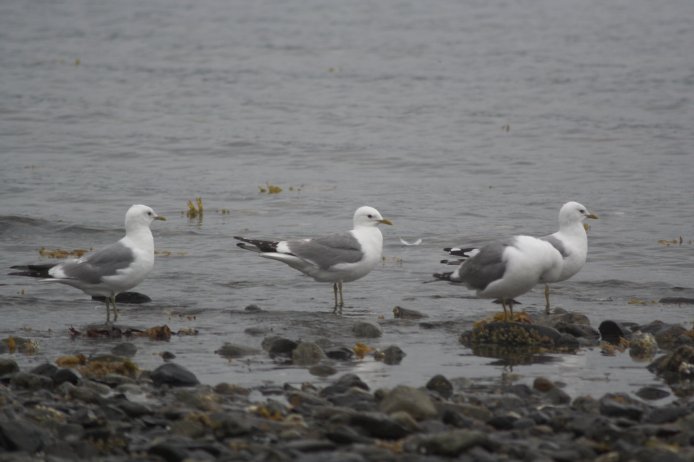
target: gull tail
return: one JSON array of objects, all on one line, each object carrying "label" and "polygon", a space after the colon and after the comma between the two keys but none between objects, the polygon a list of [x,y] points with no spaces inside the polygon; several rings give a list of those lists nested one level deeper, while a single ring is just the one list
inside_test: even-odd
[{"label": "gull tail", "polygon": [[458,256],[466,258],[471,258],[479,252],[479,249],[473,247],[467,248],[459,248],[453,247],[451,248],[444,248],[443,250],[447,252],[452,256]]},{"label": "gull tail", "polygon": [[454,272],[444,272],[442,273],[434,273],[433,276],[436,280],[448,281],[452,281],[451,277],[453,273]]},{"label": "gull tail", "polygon": [[19,271],[12,272],[8,275],[25,276],[39,278],[53,278],[49,274],[49,270],[55,266],[55,263],[45,263],[47,264],[26,265],[22,265],[12,266],[11,269],[19,270]]},{"label": "gull tail", "polygon": [[237,246],[243,249],[261,253],[272,252],[276,252],[278,243],[277,241],[273,241],[250,239],[245,238],[238,236],[234,236],[234,238],[242,242],[237,243]]}]

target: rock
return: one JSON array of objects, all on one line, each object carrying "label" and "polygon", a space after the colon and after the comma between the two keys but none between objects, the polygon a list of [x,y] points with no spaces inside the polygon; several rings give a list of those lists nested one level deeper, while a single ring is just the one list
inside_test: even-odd
[{"label": "rock", "polygon": [[278,356],[291,357],[293,350],[297,347],[298,343],[289,339],[278,337],[266,337],[262,343],[262,348],[268,352],[270,357],[274,358]]},{"label": "rock", "polygon": [[637,332],[631,337],[629,344],[629,353],[632,358],[639,361],[650,360],[657,353],[658,345],[655,338],[652,334],[648,333]]},{"label": "rock", "polygon": [[244,309],[244,311],[252,313],[259,312],[263,311],[262,308],[255,304],[249,304],[251,305],[247,305]]},{"label": "rock", "polygon": [[545,393],[556,387],[555,386],[554,383],[550,380],[544,377],[538,377],[534,379],[533,388],[538,391]]},{"label": "rock", "polygon": [[52,379],[57,372],[59,368],[53,364],[49,363],[43,363],[33,368],[30,373],[34,374],[41,375],[48,377]]},{"label": "rock", "polygon": [[19,371],[19,367],[15,361],[11,359],[7,358],[0,358],[0,377],[7,374],[11,374]]},{"label": "rock", "polygon": [[654,424],[659,425],[675,421],[684,416],[688,415],[691,412],[685,407],[673,405],[669,405],[662,407],[656,407],[651,409],[644,419],[644,423],[649,424]]},{"label": "rock", "polygon": [[309,368],[309,374],[320,377],[327,377],[333,375],[337,373],[337,369],[328,364],[318,364]]},{"label": "rock", "polygon": [[385,364],[392,365],[398,365],[407,354],[399,347],[395,345],[391,345],[383,350],[375,353],[374,358],[379,361],[383,361]]},{"label": "rock", "polygon": [[670,396],[670,392],[667,391],[660,388],[646,386],[648,387],[643,387],[638,390],[635,394],[642,399],[651,401],[656,400],[662,399]]},{"label": "rock", "polygon": [[438,412],[432,400],[428,394],[422,390],[407,386],[400,385],[389,391],[379,404],[379,411],[389,414],[402,411],[406,412],[412,416],[415,420],[423,420],[437,416]]},{"label": "rock", "polygon": [[694,346],[683,345],[678,347],[672,352],[655,359],[648,367],[650,371],[663,378],[669,383],[677,382],[683,380],[694,378]]},{"label": "rock", "polygon": [[373,442],[372,438],[366,437],[351,427],[344,425],[339,425],[328,429],[325,433],[325,437],[338,444],[348,445],[351,444],[372,444]]},{"label": "rock", "polygon": [[438,404],[439,409],[443,411],[449,411],[454,412],[463,416],[469,418],[482,422],[485,422],[492,418],[492,412],[488,409],[486,407],[474,404],[464,403],[454,403],[447,402]]},{"label": "rock", "polygon": [[165,351],[160,354],[160,355],[165,362],[171,361],[172,360],[176,358],[176,356],[175,354],[168,351]]},{"label": "rock", "polygon": [[429,455],[437,455],[447,457],[456,457],[465,451],[476,446],[483,446],[489,444],[489,440],[486,434],[479,431],[465,430],[456,430],[452,431],[423,435],[418,435],[411,441],[406,443],[406,446],[413,445],[417,453]]},{"label": "rock", "polygon": [[381,327],[375,323],[367,322],[356,322],[352,327],[352,332],[355,337],[360,338],[376,338],[381,337],[383,333]]},{"label": "rock", "polygon": [[439,374],[433,377],[427,382],[426,387],[427,389],[435,392],[442,397],[446,399],[450,398],[453,392],[453,386],[451,382],[444,376]]},{"label": "rock", "polygon": [[352,349],[342,346],[336,346],[338,347],[333,347],[325,350],[325,353],[328,358],[333,359],[339,361],[347,361],[353,359],[354,353]]},{"label": "rock", "polygon": [[224,343],[222,347],[215,351],[215,353],[225,358],[230,359],[237,358],[245,356],[260,353],[256,349],[241,345],[229,343]]},{"label": "rock", "polygon": [[134,357],[137,351],[137,347],[132,343],[128,342],[124,342],[115,346],[111,349],[111,353],[114,355],[130,358]]},{"label": "rock", "polygon": [[369,389],[368,385],[364,382],[355,374],[348,373],[338,378],[336,382],[320,391],[320,396],[325,397],[344,393],[354,387],[366,391],[370,390]]},{"label": "rock", "polygon": [[255,336],[261,336],[266,335],[271,332],[272,332],[272,329],[268,328],[258,327],[249,327],[244,330],[244,333],[248,335]]},{"label": "rock", "polygon": [[600,409],[600,413],[608,417],[621,417],[636,421],[639,421],[644,413],[646,407],[641,403],[633,399],[624,393],[611,393],[603,396],[599,401]]},{"label": "rock", "polygon": [[405,437],[410,433],[406,428],[392,418],[384,414],[375,412],[360,412],[353,415],[348,419],[350,424],[360,428],[370,436],[375,438],[395,440]]},{"label": "rock", "polygon": [[191,386],[198,385],[200,382],[194,374],[176,363],[166,363],[155,369],[151,374],[151,378],[155,386],[160,387],[158,386],[166,385],[178,387],[179,386]]},{"label": "rock", "polygon": [[419,319],[428,317],[428,315],[419,312],[415,310],[410,309],[406,309],[399,306],[395,306],[393,310],[394,317],[400,319]]},{"label": "rock", "polygon": [[23,451],[33,455],[45,446],[48,437],[45,431],[39,427],[27,421],[20,419],[13,419],[11,420],[0,420],[0,447],[8,451]]},{"label": "rock", "polygon": [[578,344],[572,336],[565,337],[554,328],[540,325],[512,322],[492,322],[477,326],[471,331],[462,334],[459,341],[469,347],[476,345],[498,345],[506,347],[560,347],[573,345],[578,346]]},{"label": "rock", "polygon": [[24,372],[17,372],[11,377],[10,384],[12,387],[30,390],[51,389],[54,384],[52,379],[46,376]]},{"label": "rock", "polygon": [[592,340],[596,340],[600,337],[600,333],[595,329],[589,325],[581,324],[572,324],[561,322],[554,327],[560,332],[569,334],[575,337],[591,339]]},{"label": "rock", "polygon": [[62,368],[57,371],[53,377],[53,381],[56,387],[64,383],[70,383],[74,385],[78,385],[82,381],[82,377],[80,373],[76,370],[71,368]]},{"label": "rock", "polygon": [[612,344],[619,344],[620,338],[629,339],[632,333],[620,322],[610,320],[606,320],[599,325],[598,330],[601,336],[602,340]]},{"label": "rock", "polygon": [[518,421],[519,417],[515,415],[511,414],[506,414],[502,415],[493,416],[493,417],[486,422],[493,427],[498,430],[510,430],[514,428],[514,424]]},{"label": "rock", "polygon": [[659,300],[659,303],[666,304],[679,304],[677,305],[686,304],[694,304],[694,298],[678,297],[664,297]]},{"label": "rock", "polygon": [[318,364],[321,361],[327,358],[323,351],[316,343],[310,342],[300,342],[292,351],[291,355],[293,364],[300,366],[309,366]]}]

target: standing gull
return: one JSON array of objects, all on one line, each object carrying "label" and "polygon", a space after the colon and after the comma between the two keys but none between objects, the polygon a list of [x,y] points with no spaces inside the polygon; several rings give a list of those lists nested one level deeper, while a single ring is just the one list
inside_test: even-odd
[{"label": "standing gull", "polygon": [[[597,216],[590,212],[582,205],[576,202],[568,202],[561,207],[559,214],[559,231],[545,237],[515,236],[505,241],[496,241],[481,248],[448,248],[449,254],[460,257],[460,266],[453,272],[434,274],[436,278],[465,284],[469,289],[476,290],[479,297],[500,299],[505,312],[508,305],[512,314],[513,297],[523,294],[539,283],[545,283],[546,313],[550,311],[548,283],[566,280],[578,272],[585,263],[587,254],[587,236],[583,221],[588,218],[597,219]],[[444,260],[443,263],[457,263]]]},{"label": "standing gull", "polygon": [[241,242],[236,244],[241,248],[257,252],[263,257],[280,261],[320,282],[332,282],[335,300],[334,313],[341,313],[344,305],[342,286],[344,282],[350,282],[366,276],[381,260],[383,243],[383,236],[377,226],[381,224],[392,225],[390,221],[383,218],[375,208],[364,206],[356,210],[353,219],[353,229],[347,232],[314,238],[295,240],[273,241],[249,239],[237,236],[233,237]]},{"label": "standing gull", "polygon": [[116,295],[140,284],[152,269],[154,262],[154,245],[150,224],[155,220],[165,220],[165,218],[157,215],[150,207],[143,205],[132,205],[125,215],[125,236],[115,243],[101,250],[78,259],[72,259],[59,263],[13,266],[12,269],[21,270],[10,274],[42,278],[43,281],[57,282],[73,286],[90,295],[104,297],[107,311],[106,324],[110,323],[110,305],[113,305],[114,323],[119,316],[115,302]]}]

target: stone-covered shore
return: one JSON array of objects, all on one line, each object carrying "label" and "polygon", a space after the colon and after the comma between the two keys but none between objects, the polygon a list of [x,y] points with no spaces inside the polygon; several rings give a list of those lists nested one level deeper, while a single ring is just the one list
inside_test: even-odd
[{"label": "stone-covered shore", "polygon": [[45,364],[24,372],[12,359],[0,358],[0,461],[137,460],[172,461],[196,460],[243,461],[318,461],[327,462],[460,460],[465,461],[517,460],[522,461],[694,461],[694,401],[684,397],[663,406],[653,406],[626,394],[608,394],[600,398],[570,397],[555,383],[538,377],[532,385],[512,384],[482,385],[473,381],[450,381],[441,375],[425,380],[419,388],[405,386],[373,390],[355,374],[344,374],[322,388],[306,382],[299,387],[277,385],[246,389],[224,383],[213,386],[199,384],[197,378],[179,364],[167,363],[152,371],[141,371],[127,359],[111,355],[90,363],[95,374],[91,379],[89,370]]}]

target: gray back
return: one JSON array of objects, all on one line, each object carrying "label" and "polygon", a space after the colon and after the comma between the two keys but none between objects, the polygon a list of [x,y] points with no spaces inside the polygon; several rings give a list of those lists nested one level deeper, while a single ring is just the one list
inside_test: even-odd
[{"label": "gray back", "polygon": [[63,271],[68,277],[92,284],[96,284],[100,282],[104,276],[108,276],[115,275],[119,269],[127,268],[134,260],[134,255],[132,251],[120,242],[117,242],[84,258],[84,259],[71,262],[66,262],[63,266]]},{"label": "gray back", "polygon": [[300,258],[312,261],[322,269],[326,269],[340,263],[355,263],[359,261],[363,258],[363,254],[360,244],[351,233],[342,233],[325,236],[308,241],[298,240],[288,241],[288,245],[290,252]]},{"label": "gray back", "polygon": [[565,258],[569,256],[569,252],[568,251],[560,240],[551,235],[546,236],[538,238],[549,243],[561,254],[562,258]]},{"label": "gray back", "polygon": [[503,253],[506,247],[515,245],[515,239],[510,240],[498,241],[493,242],[481,248],[478,254],[473,257],[462,264],[459,273],[461,282],[465,283],[471,288],[477,290],[483,290],[492,282],[502,278],[506,270],[506,265],[503,261]]}]

